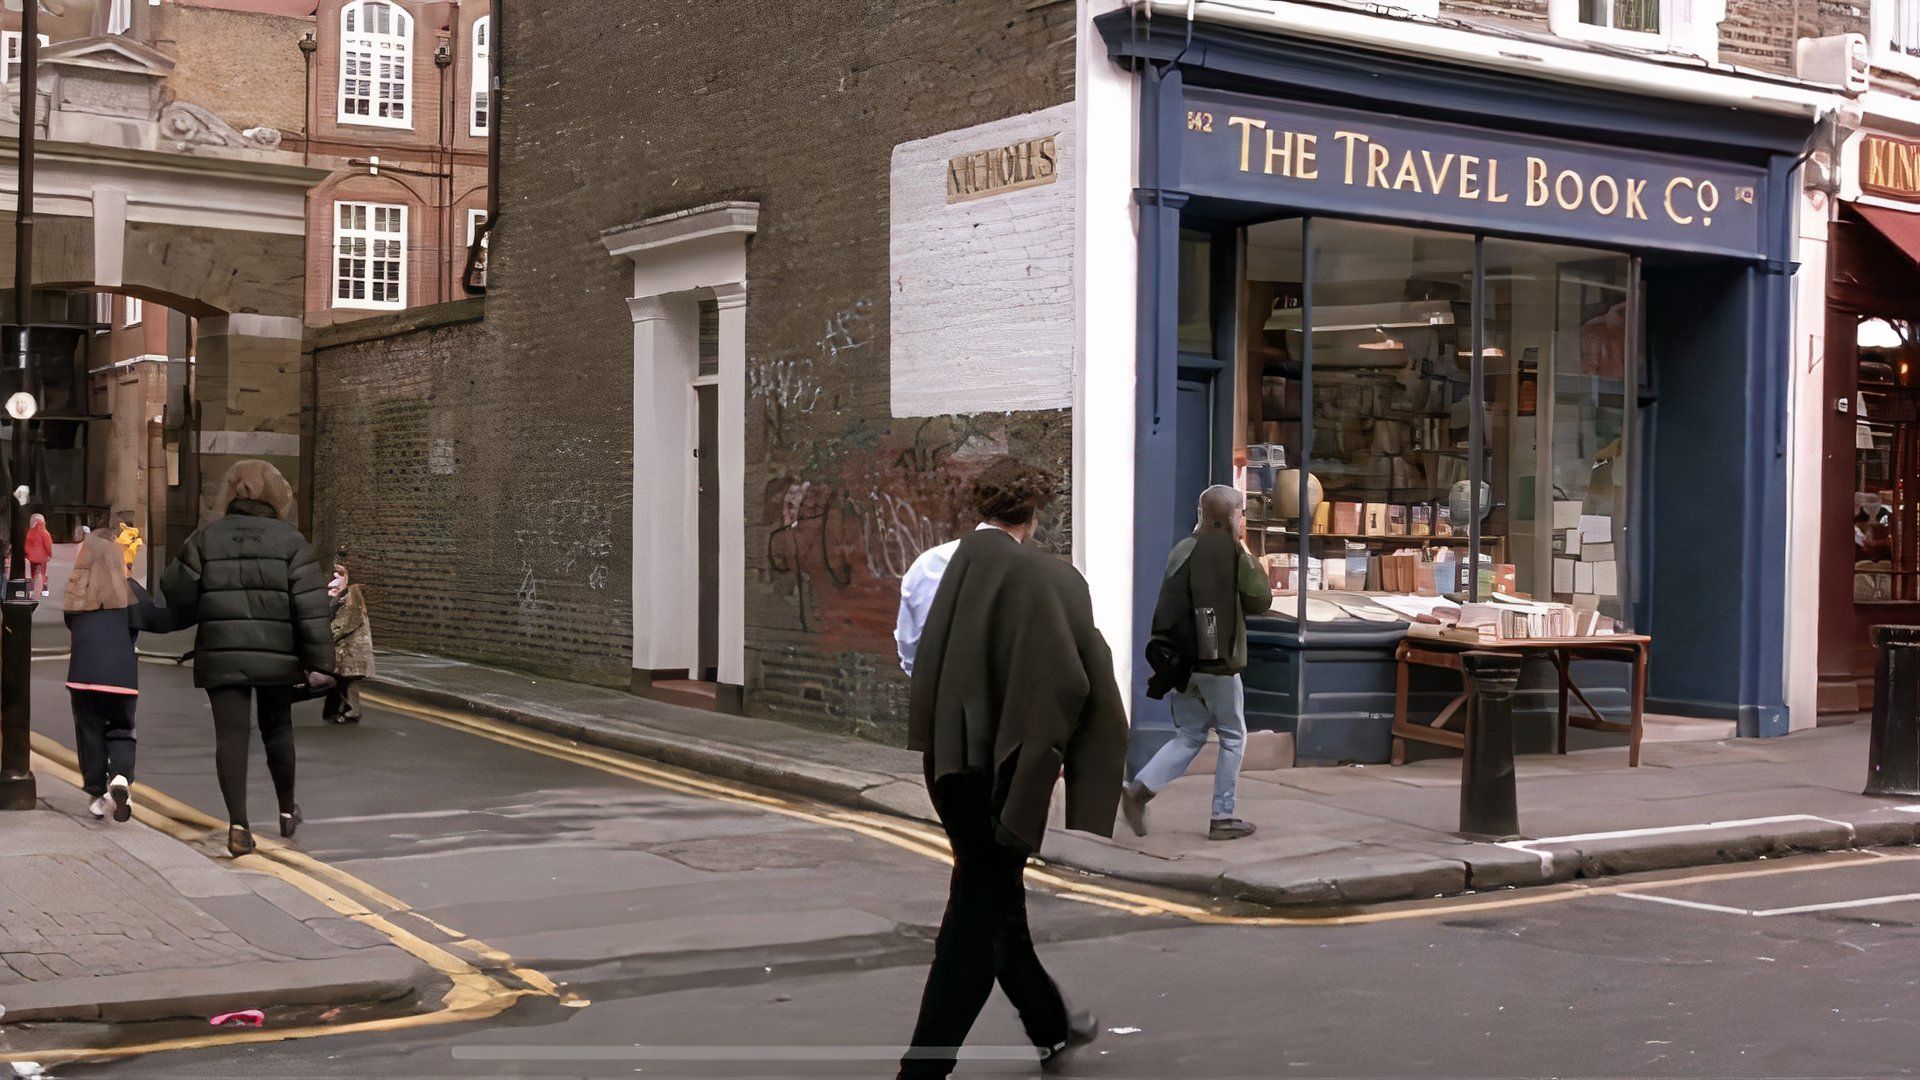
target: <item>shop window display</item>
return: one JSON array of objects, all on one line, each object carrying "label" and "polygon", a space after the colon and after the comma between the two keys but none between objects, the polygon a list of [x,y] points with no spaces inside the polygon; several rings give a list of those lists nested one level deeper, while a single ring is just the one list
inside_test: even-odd
[{"label": "shop window display", "polygon": [[1855,402],[1855,493],[1853,503],[1854,567],[1854,598],[1857,602],[1878,603],[1920,599],[1920,563],[1911,480],[1920,459],[1920,327],[1904,319],[1865,318],[1857,323],[1858,389]]},{"label": "shop window display", "polygon": [[1583,249],[1327,219],[1291,219],[1246,228],[1240,350],[1241,398],[1235,461],[1249,504],[1249,545],[1267,563],[1276,593],[1295,600],[1278,608],[1312,623],[1337,619],[1414,620],[1466,600],[1539,601],[1556,606],[1553,628],[1614,626],[1626,621],[1623,565],[1630,411],[1628,344],[1630,261],[1624,256]]}]

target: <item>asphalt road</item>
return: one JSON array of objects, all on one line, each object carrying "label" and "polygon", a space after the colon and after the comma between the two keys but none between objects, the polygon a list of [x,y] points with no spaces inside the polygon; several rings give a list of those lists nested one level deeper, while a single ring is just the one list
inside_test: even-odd
[{"label": "asphalt road", "polygon": [[[161,1055],[54,1071],[60,1077],[883,1077],[909,1029],[944,896],[945,868],[932,860],[858,834],[724,801],[678,794],[376,707],[360,727],[327,727],[308,704],[298,718],[304,849],[564,983],[587,1007],[531,999],[485,1023]],[[1775,874],[1461,913],[1442,905],[1424,917],[1354,926],[1212,926],[1104,909],[1036,892],[1030,909],[1041,952],[1072,1001],[1097,1010],[1107,1033],[1075,1063],[1073,1075],[1122,1077],[1905,1076],[1920,1070],[1920,862],[1889,855],[1762,864]],[[219,815],[204,702],[182,669],[143,667],[139,780]],[[973,1037],[989,1058],[963,1062],[959,1076],[1033,1076],[1013,1014],[997,995]],[[38,728],[70,744],[59,663],[36,664]],[[256,742],[254,819],[271,823],[272,799]]]}]

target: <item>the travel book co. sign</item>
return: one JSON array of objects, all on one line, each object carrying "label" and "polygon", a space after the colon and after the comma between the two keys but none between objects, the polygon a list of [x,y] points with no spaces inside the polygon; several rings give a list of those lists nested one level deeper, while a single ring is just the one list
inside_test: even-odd
[{"label": "the travel book co. sign", "polygon": [[1435,224],[1562,237],[1615,246],[1657,246],[1753,256],[1760,251],[1764,171],[1649,151],[1511,134],[1466,126],[1207,91],[1190,91],[1187,96],[1179,181],[1186,194],[1279,204],[1306,211],[1414,218]]}]

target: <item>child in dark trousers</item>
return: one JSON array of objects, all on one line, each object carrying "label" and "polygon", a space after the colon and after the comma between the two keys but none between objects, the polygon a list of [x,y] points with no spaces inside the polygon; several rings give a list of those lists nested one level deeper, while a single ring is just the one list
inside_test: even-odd
[{"label": "child in dark trousers", "polygon": [[171,613],[154,605],[141,587],[126,576],[120,547],[103,534],[91,534],[81,545],[66,590],[64,606],[72,643],[67,685],[71,693],[78,756],[86,793],[93,797],[89,810],[98,820],[110,816],[122,823],[131,818],[131,786],[135,769],[134,721],[138,690],[135,642],[140,630],[167,631],[173,629]]}]

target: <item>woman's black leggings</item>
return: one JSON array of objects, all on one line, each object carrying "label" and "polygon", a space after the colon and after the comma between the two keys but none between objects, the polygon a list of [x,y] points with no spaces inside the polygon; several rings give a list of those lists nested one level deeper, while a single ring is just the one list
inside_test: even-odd
[{"label": "woman's black leggings", "polygon": [[292,722],[292,689],[288,687],[235,687],[208,688],[216,740],[216,772],[230,823],[247,827],[247,782],[250,735],[249,706],[257,702],[257,716],[268,765],[281,813],[291,812],[295,803],[295,752]]}]

